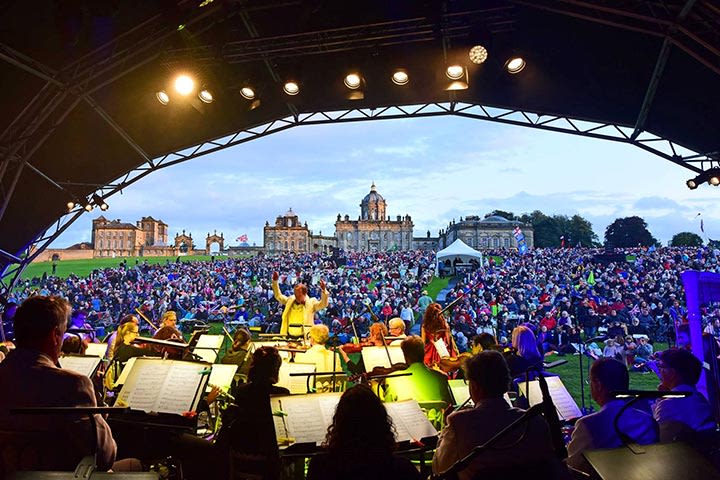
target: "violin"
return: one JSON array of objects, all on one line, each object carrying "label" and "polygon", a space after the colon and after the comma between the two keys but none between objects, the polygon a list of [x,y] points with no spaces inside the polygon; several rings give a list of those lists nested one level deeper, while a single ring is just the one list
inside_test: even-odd
[{"label": "violin", "polygon": [[460,354],[456,357],[445,357],[440,359],[433,367],[437,370],[449,375],[458,370],[462,367],[466,360],[473,356],[471,352],[465,352]]},{"label": "violin", "polygon": [[348,381],[355,383],[364,383],[366,384],[373,380],[390,376],[394,373],[408,369],[408,364],[403,362],[399,362],[394,364],[390,367],[376,366],[369,372],[348,376]]}]

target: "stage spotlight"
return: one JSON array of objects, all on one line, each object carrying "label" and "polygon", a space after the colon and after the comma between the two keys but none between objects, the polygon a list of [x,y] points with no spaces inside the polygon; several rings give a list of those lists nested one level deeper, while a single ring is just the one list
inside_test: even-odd
[{"label": "stage spotlight", "polygon": [[697,177],[696,179],[691,179],[687,180],[686,184],[689,189],[693,190],[698,188],[699,184],[697,181]]},{"label": "stage spotlight", "polygon": [[354,90],[359,88],[361,84],[361,78],[359,74],[355,73],[351,73],[346,76],[344,80],[344,84],[350,89]]},{"label": "stage spotlight", "polygon": [[174,85],[177,92],[181,95],[185,96],[189,95],[193,91],[195,87],[195,83],[192,78],[186,75],[179,75],[176,79]]},{"label": "stage spotlight", "polygon": [[87,212],[91,212],[92,211],[94,207],[91,203],[87,203],[84,208]]},{"label": "stage spotlight", "polygon": [[514,56],[509,59],[505,64],[506,71],[511,74],[516,74],[522,71],[526,67],[526,62],[523,58],[518,56]]},{"label": "stage spotlight", "polygon": [[709,176],[708,183],[711,185],[716,186],[720,185],[720,169],[716,168],[712,168],[714,169],[710,169],[707,173],[711,176]]},{"label": "stage spotlight", "polygon": [[406,85],[409,81],[409,77],[406,71],[401,69],[397,69],[393,74],[391,78],[393,83],[394,83],[401,86]]},{"label": "stage spotlight", "polygon": [[446,72],[447,77],[453,80],[457,80],[463,77],[465,73],[465,68],[460,65],[451,65],[447,67]]},{"label": "stage spotlight", "polygon": [[300,89],[298,83],[293,81],[289,81],[284,84],[283,90],[287,95],[294,96],[298,94],[299,94]]},{"label": "stage spotlight", "polygon": [[213,102],[214,98],[212,94],[208,89],[204,88],[199,92],[198,97],[201,101],[208,104]]},{"label": "stage spotlight", "polygon": [[67,210],[70,211],[75,208],[76,205],[75,202],[71,201],[70,200],[67,204]]},{"label": "stage spotlight", "polygon": [[246,99],[248,100],[252,100],[254,99],[256,94],[254,89],[249,86],[245,86],[240,89],[241,96]]},{"label": "stage spotlight", "polygon": [[488,51],[484,46],[480,45],[474,45],[469,51],[469,57],[472,63],[477,64],[482,64],[487,60],[488,56]]},{"label": "stage spotlight", "polygon": [[108,210],[109,206],[108,205],[104,200],[103,198],[96,194],[93,194],[92,199],[93,203],[97,206],[103,211],[104,211]]},{"label": "stage spotlight", "polygon": [[250,103],[250,107],[249,110],[254,110],[260,107],[261,103],[260,99],[255,99]]},{"label": "stage spotlight", "polygon": [[163,90],[161,90],[156,93],[157,100],[163,105],[167,105],[169,103],[170,99],[169,95]]}]

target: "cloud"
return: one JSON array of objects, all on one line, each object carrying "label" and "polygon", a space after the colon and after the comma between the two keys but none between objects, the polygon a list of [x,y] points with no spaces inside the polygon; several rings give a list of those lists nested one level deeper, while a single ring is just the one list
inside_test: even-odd
[{"label": "cloud", "polygon": [[[247,232],[251,242],[262,243],[262,226],[291,207],[313,231],[332,234],[337,213],[357,219],[360,201],[368,192],[372,181],[387,201],[389,216],[411,214],[418,236],[429,229],[434,235],[451,220],[470,215],[483,215],[497,208],[519,214],[539,209],[547,214],[581,215],[589,219],[599,237],[615,218],[636,215],[645,217],[653,234],[665,242],[679,231],[698,229],[694,217],[701,211],[709,233],[717,223],[720,238],[720,204],[707,188],[690,192],[684,184],[688,172],[643,151],[626,145],[454,117],[344,124],[295,128],[153,173],[110,199],[108,217],[133,222],[148,214],[169,224],[171,236],[184,229],[198,237],[216,229],[230,239]],[[91,220],[98,212],[83,215],[54,245],[65,246],[90,238]],[[635,179],[652,176],[653,182],[638,183]]]}]

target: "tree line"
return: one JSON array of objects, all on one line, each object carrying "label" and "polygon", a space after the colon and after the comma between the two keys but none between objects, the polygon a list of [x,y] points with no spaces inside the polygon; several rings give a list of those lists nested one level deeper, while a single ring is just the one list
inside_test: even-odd
[{"label": "tree line", "polygon": [[[660,242],[651,234],[644,219],[634,216],[615,219],[605,230],[604,243],[600,242],[598,237],[592,228],[592,223],[580,215],[576,214],[570,217],[566,215],[547,215],[538,210],[528,213],[524,213],[518,216],[512,212],[500,210],[495,210],[484,217],[499,216],[512,221],[519,221],[526,224],[532,225],[534,233],[534,246],[541,248],[574,247],[599,247],[622,248],[642,246],[646,247],[661,246]],[[704,242],[699,235],[689,232],[681,232],[673,236],[669,246],[701,246]]]}]

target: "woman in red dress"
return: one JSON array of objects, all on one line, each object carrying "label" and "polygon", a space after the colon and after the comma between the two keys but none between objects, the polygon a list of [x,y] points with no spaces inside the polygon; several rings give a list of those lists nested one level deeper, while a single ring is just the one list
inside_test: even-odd
[{"label": "woman in red dress", "polygon": [[421,331],[421,335],[425,345],[425,351],[424,362],[428,367],[432,367],[438,364],[441,358],[448,357],[453,358],[457,357],[457,350],[454,343],[449,325],[442,313],[442,307],[437,303],[432,303],[427,308],[424,314]]}]

